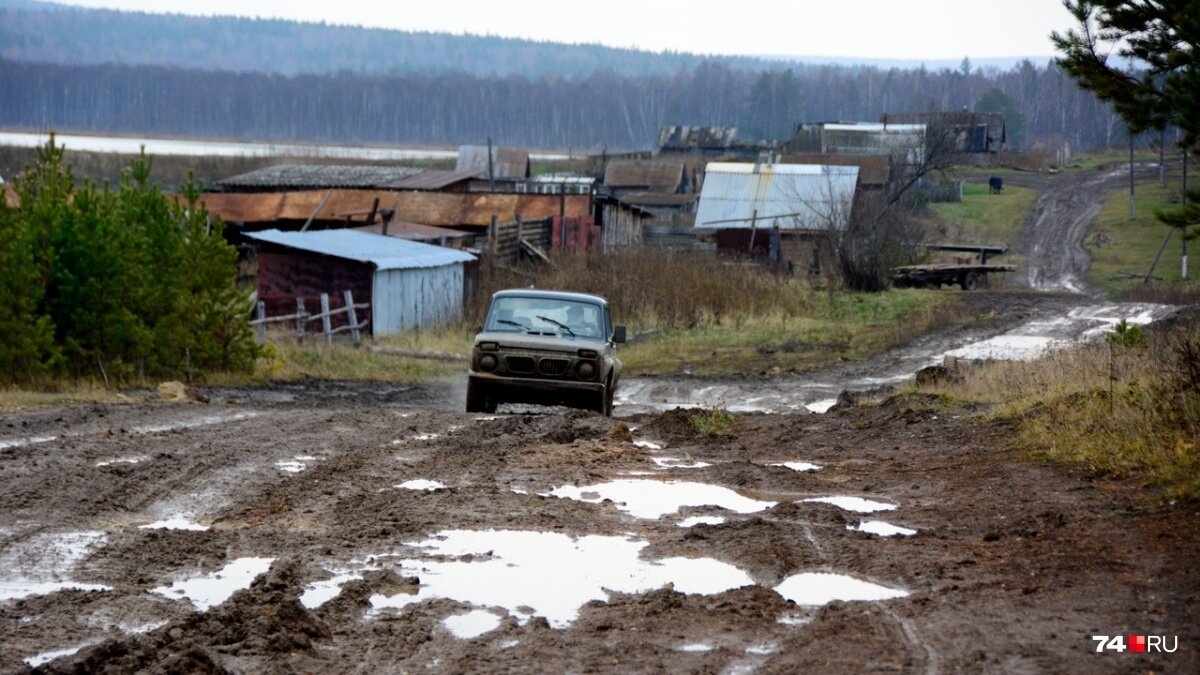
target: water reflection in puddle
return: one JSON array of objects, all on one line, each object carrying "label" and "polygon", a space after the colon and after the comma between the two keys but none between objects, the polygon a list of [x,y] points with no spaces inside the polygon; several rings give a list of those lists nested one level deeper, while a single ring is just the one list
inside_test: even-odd
[{"label": "water reflection in puddle", "polygon": [[501,617],[489,610],[475,610],[465,614],[450,616],[442,621],[443,625],[459,639],[471,639],[492,631],[500,625]]},{"label": "water reflection in puddle", "polygon": [[775,587],[775,591],[783,597],[800,605],[814,606],[836,601],[880,601],[908,596],[906,591],[890,588],[864,581],[845,575],[826,573],[802,573],[789,577]]},{"label": "water reflection in puddle", "polygon": [[830,504],[847,511],[859,513],[871,513],[881,511],[888,511],[896,509],[897,505],[865,499],[860,497],[848,496],[830,496],[813,498],[801,500],[808,503],[821,503]]},{"label": "water reflection in puddle", "polygon": [[773,463],[769,465],[787,468],[797,472],[803,472],[816,471],[822,468],[818,465],[806,462],[783,462],[779,463]]},{"label": "water reflection in puddle", "polygon": [[712,467],[712,463],[701,461],[694,461],[682,458],[674,457],[652,457],[651,461],[661,468],[689,469],[698,468]]},{"label": "water reflection in puddle", "polygon": [[591,535],[574,538],[564,534],[513,530],[479,531],[450,530],[415,545],[430,557],[473,557],[469,560],[435,560],[405,559],[398,561],[401,572],[421,578],[420,591],[415,595],[401,593],[390,597],[378,594],[370,597],[375,610],[402,607],[431,598],[447,598],[479,606],[503,608],[517,617],[542,616],[555,628],[563,628],[575,620],[582,605],[593,600],[607,601],[609,592],[641,593],[672,583],[680,593],[714,594],[754,583],[747,574],[734,566],[712,559],[672,558],[650,561],[642,559],[639,554],[650,542],[622,537]]},{"label": "water reflection in puddle", "polygon": [[775,506],[776,502],[755,500],[741,495],[725,487],[694,482],[627,479],[581,487],[563,486],[552,491],[547,495],[592,503],[598,503],[608,498],[621,510],[638,518],[655,519],[677,511],[684,506],[714,506],[740,513],[753,513]]},{"label": "water reflection in puddle", "polygon": [[49,662],[56,659],[72,655],[87,647],[91,646],[99,642],[94,640],[71,647],[41,653],[24,659],[24,662],[32,668],[36,668]]},{"label": "water reflection in puddle", "polygon": [[161,529],[191,531],[207,531],[210,527],[196,523],[185,517],[180,516],[161,520],[139,526],[139,529]]},{"label": "water reflection in puddle", "polygon": [[445,488],[446,487],[443,483],[436,481],[424,479],[415,479],[393,486],[400,489],[405,489],[419,491],[432,491]]},{"label": "water reflection in puddle", "polygon": [[634,446],[652,450],[659,450],[664,448],[663,444],[654,441],[638,439],[634,441]]},{"label": "water reflection in puddle", "polygon": [[717,516],[692,516],[679,521],[678,526],[687,528],[702,524],[707,525],[718,525],[722,524],[727,520],[723,517]]},{"label": "water reflection in puddle", "polygon": [[712,646],[704,643],[689,643],[691,644],[686,644],[679,647],[679,651],[688,652],[707,652],[713,650]]},{"label": "water reflection in puddle", "polygon": [[847,529],[885,537],[896,536],[911,536],[916,534],[918,530],[898,526],[882,521],[865,521],[856,526],[847,525]]},{"label": "water reflection in puddle", "polygon": [[151,592],[175,599],[188,599],[198,611],[205,611],[224,602],[237,591],[249,587],[255,577],[267,571],[275,559],[267,558],[247,557],[234,560],[217,572],[175,582],[169,586],[155,588]]},{"label": "water reflection in puddle", "polygon": [[67,581],[63,582],[45,582],[21,580],[0,581],[0,601],[24,598],[35,595],[48,595],[55,592],[71,590],[88,591],[107,591],[112,590],[110,586]]},{"label": "water reflection in puddle", "polygon": [[834,398],[829,398],[816,401],[804,405],[804,407],[811,412],[821,414],[825,413],[836,404],[838,399]]},{"label": "water reflection in puddle", "polygon": [[95,462],[94,466],[99,467],[103,467],[118,464],[129,464],[131,465],[139,463],[148,459],[146,456],[130,456],[126,457],[120,457],[106,460],[102,460]]},{"label": "water reflection in puddle", "polygon": [[76,565],[107,541],[107,535],[101,531],[78,531],[36,534],[18,545],[9,546],[0,556],[0,601],[71,590],[92,591],[109,591],[111,587],[99,584],[79,583],[68,579]]}]

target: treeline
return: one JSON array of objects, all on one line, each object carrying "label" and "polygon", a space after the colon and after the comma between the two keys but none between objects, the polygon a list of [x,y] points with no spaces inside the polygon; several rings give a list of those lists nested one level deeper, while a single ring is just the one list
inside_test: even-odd
[{"label": "treeline", "polygon": [[248,323],[249,300],[236,286],[236,251],[224,241],[220,220],[212,221],[198,200],[199,190],[194,184],[186,187],[181,200],[166,197],[150,180],[150,159],[136,158],[117,186],[78,185],[52,137],[32,167],[14,181],[21,202],[15,209],[0,199],[0,382],[31,384],[52,376],[90,377],[114,385],[150,377],[190,377],[216,370],[243,370],[251,368],[259,352]]},{"label": "treeline", "polygon": [[669,76],[626,77],[603,71],[581,79],[508,77],[488,78],[464,74],[375,76],[294,76],[216,72],[145,66],[68,66],[0,61],[0,125],[119,133],[170,134],[268,140],[445,144],[478,143],[490,136],[502,144],[539,147],[632,149],[650,147],[663,124],[739,126],[748,132],[779,137],[800,120],[877,120],[882,113],[973,108],[985,97],[1011,114],[1010,134],[1023,149],[1045,138],[1065,138],[1074,148],[1088,150],[1125,142],[1120,117],[1053,66],[1037,66],[1027,61],[1005,72],[981,71],[968,66],[955,70],[853,68],[828,66],[799,71],[746,71],[711,61]]},{"label": "treeline", "polygon": [[[0,56],[13,60],[77,65],[110,63],[171,66],[235,72],[260,72],[290,75],[347,72],[366,74],[441,73],[462,72],[485,76],[585,76],[603,69],[631,76],[669,74],[698,65],[704,56],[673,52],[660,53],[590,44],[572,45],[492,36],[458,35],[227,16],[205,17],[78,8],[36,3],[21,3],[4,10],[14,0],[0,0]],[[745,57],[722,57],[728,63],[756,69],[767,67],[768,61]],[[560,11],[548,4],[542,12]]]}]

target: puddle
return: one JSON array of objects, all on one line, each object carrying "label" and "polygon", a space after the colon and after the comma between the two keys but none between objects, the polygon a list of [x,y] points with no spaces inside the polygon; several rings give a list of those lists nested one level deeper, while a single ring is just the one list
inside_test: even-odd
[{"label": "puddle", "polygon": [[24,659],[24,662],[32,668],[36,668],[56,659],[72,655],[83,649],[99,643],[96,641],[90,641],[75,646],[52,651],[44,652]]},{"label": "puddle", "polygon": [[217,572],[175,582],[169,586],[154,588],[152,592],[174,599],[188,599],[198,611],[205,611],[222,603],[238,591],[249,587],[255,577],[267,571],[275,559],[269,558],[246,557],[235,559]]},{"label": "puddle", "polygon": [[309,609],[315,609],[336,597],[341,591],[342,586],[347,583],[361,578],[361,573],[339,573],[329,579],[312,583],[307,586],[299,599],[302,605]]},{"label": "puddle", "polygon": [[784,467],[797,472],[802,472],[817,471],[823,467],[807,462],[782,462],[780,463],[772,463],[770,466]]},{"label": "puddle", "polygon": [[889,511],[898,508],[895,504],[880,502],[852,496],[828,496],[801,500],[802,502],[831,504],[841,509],[857,513],[871,513],[881,511]]},{"label": "puddle", "polygon": [[36,595],[45,595],[66,590],[97,591],[109,591],[111,587],[99,584],[79,583],[68,578],[76,565],[107,540],[106,533],[99,531],[80,531],[74,532],[38,534],[4,551],[0,558],[0,574],[5,575],[0,580],[0,601],[15,599]]},{"label": "puddle", "polygon": [[865,521],[856,526],[847,526],[847,530],[857,531],[876,535],[884,537],[897,536],[911,536],[917,534],[917,530],[894,525],[881,521]]},{"label": "puddle", "polygon": [[633,442],[635,446],[653,450],[660,450],[664,448],[663,444],[654,441],[638,439]]},{"label": "puddle", "polygon": [[823,399],[806,404],[804,407],[814,413],[822,414],[825,413],[837,403],[838,398],[830,398],[828,399]]},{"label": "puddle", "polygon": [[687,528],[702,524],[709,525],[718,525],[722,524],[727,520],[723,517],[717,516],[691,516],[680,521],[677,526]]},{"label": "puddle", "polygon": [[787,578],[774,589],[781,596],[800,605],[814,606],[836,601],[880,601],[904,597],[908,595],[906,591],[890,588],[864,581],[845,575],[826,573],[801,573]]},{"label": "puddle", "polygon": [[56,592],[69,590],[90,591],[107,591],[112,590],[111,586],[74,582],[45,582],[18,580],[0,581],[0,601],[19,599],[35,595],[48,595]]},{"label": "puddle", "polygon": [[777,623],[781,625],[792,626],[801,626],[810,623],[812,619],[808,616],[799,614],[784,614],[778,618]]},{"label": "puddle", "polygon": [[420,434],[417,434],[411,437],[412,440],[419,441],[423,441],[432,440],[438,438],[441,434],[433,433],[424,433]]},{"label": "puddle", "polygon": [[394,486],[395,488],[422,491],[431,491],[446,488],[443,483],[436,481],[424,479],[414,479]]},{"label": "puddle", "polygon": [[712,463],[701,461],[693,461],[676,457],[652,457],[651,460],[658,466],[662,468],[671,468],[684,469],[703,468],[712,466]]},{"label": "puddle", "polygon": [[375,595],[370,598],[375,610],[397,609],[432,598],[446,598],[479,606],[503,608],[520,619],[533,615],[544,616],[552,627],[563,628],[575,621],[582,606],[593,600],[607,601],[609,592],[640,593],[660,588],[671,582],[679,593],[714,594],[754,583],[744,571],[714,559],[676,557],[650,561],[639,556],[649,541],[615,536],[592,535],[573,537],[558,533],[504,530],[482,531],[447,530],[426,541],[411,544],[428,556],[473,557],[468,560],[436,560],[404,559],[397,562],[402,574],[419,576],[421,583],[419,594]]},{"label": "puddle", "polygon": [[1032,360],[1045,354],[1054,349],[1070,346],[1069,341],[1043,336],[1001,335],[946,352],[946,355],[969,360]]},{"label": "puddle", "polygon": [[42,436],[40,437],[35,437],[19,439],[0,440],[0,450],[48,442],[55,440],[59,437],[55,436]]},{"label": "puddle", "polygon": [[179,422],[160,425],[151,425],[134,427],[131,432],[141,434],[152,434],[199,427],[222,423],[239,421],[257,417],[260,413],[249,411],[227,415],[212,415]]},{"label": "puddle", "polygon": [[713,650],[712,646],[704,643],[689,643],[691,644],[686,644],[679,647],[679,651],[688,652],[707,652]]},{"label": "puddle", "polygon": [[753,645],[749,646],[745,649],[745,653],[752,655],[769,655],[775,653],[777,647],[773,644],[762,644],[758,645]]},{"label": "puddle", "polygon": [[99,467],[103,467],[118,464],[136,464],[149,459],[145,456],[129,456],[127,457],[121,457],[105,460],[95,462],[94,466]]},{"label": "puddle", "polygon": [[310,463],[318,461],[318,457],[305,455],[299,455],[290,459],[280,460],[275,463],[277,469],[289,473],[299,473],[307,469]]},{"label": "puddle", "polygon": [[195,531],[207,531],[210,527],[193,522],[185,517],[174,517],[139,526],[139,529],[161,529],[172,530]]},{"label": "puddle", "polygon": [[448,617],[441,622],[450,632],[460,639],[471,639],[496,629],[501,624],[501,617],[493,612],[486,610],[475,610],[465,614]]},{"label": "puddle", "polygon": [[167,621],[156,621],[143,624],[119,624],[115,627],[122,632],[128,634],[145,634],[157,629],[167,624]]},{"label": "puddle", "polygon": [[638,518],[655,519],[676,512],[684,506],[716,506],[740,513],[753,513],[775,506],[777,502],[755,500],[741,495],[725,487],[694,482],[627,479],[581,487],[563,486],[552,491],[547,495],[592,503],[598,503],[606,499],[613,501],[618,509]]}]

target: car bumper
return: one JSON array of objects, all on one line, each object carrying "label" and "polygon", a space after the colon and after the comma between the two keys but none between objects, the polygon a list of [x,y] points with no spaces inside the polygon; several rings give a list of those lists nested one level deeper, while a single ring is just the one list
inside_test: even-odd
[{"label": "car bumper", "polygon": [[488,373],[472,372],[469,377],[472,384],[492,390],[524,391],[548,393],[558,392],[583,393],[599,393],[605,390],[605,383],[573,380],[560,380],[536,378],[523,378],[497,375]]}]

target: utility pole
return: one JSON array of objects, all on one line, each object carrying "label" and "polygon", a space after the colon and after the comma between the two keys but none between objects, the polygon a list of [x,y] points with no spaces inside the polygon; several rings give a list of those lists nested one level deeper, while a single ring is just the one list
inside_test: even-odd
[{"label": "utility pole", "polygon": [[[1182,247],[1181,270],[1181,278],[1185,281],[1188,277],[1188,260],[1186,226],[1181,232]],[[1191,150],[1185,147],[1183,159],[1183,171],[1182,176],[1183,188],[1182,205],[1186,208],[1187,202],[1187,178],[1188,156]]]},{"label": "utility pole", "polygon": [[489,136],[487,140],[488,146],[487,145],[488,159],[488,172],[490,188],[490,192],[495,192],[495,182],[493,158],[493,145],[492,138]]}]

